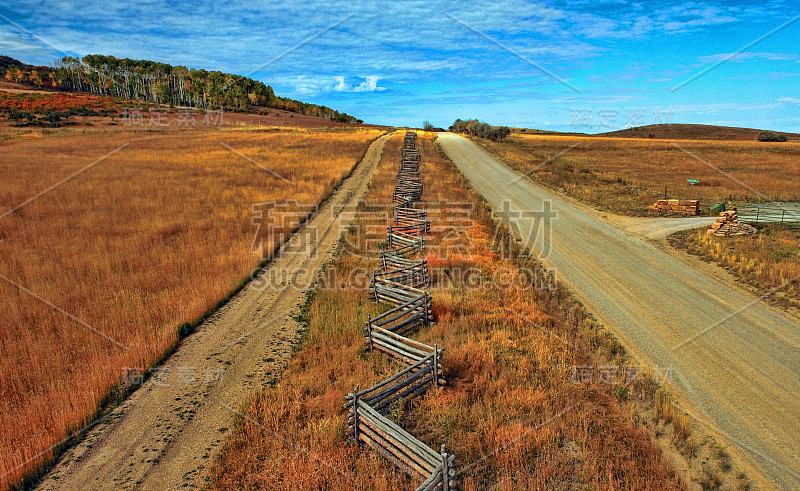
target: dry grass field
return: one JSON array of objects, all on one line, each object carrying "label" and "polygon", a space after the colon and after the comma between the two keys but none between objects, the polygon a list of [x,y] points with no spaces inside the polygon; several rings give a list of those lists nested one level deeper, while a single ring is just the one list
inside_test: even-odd
[{"label": "dry grass field", "polygon": [[674,246],[713,262],[725,268],[737,277],[760,290],[764,294],[774,291],[769,298],[781,305],[800,308],[800,230],[768,225],[760,225],[758,236],[730,237],[722,238],[709,236],[702,230],[678,234],[670,238],[670,243]]},{"label": "dry grass field", "polygon": [[[442,442],[456,457],[463,489],[682,489],[682,485],[627,401],[655,388],[648,384],[633,387],[573,382],[571,367],[606,362],[625,363],[621,349],[577,306],[564,289],[507,288],[487,280],[496,275],[511,283],[519,279],[519,267],[534,265],[511,250],[503,233],[496,241],[491,216],[452,164],[437,153],[431,134],[419,133],[425,201],[445,200],[475,205],[462,232],[444,225],[446,216],[431,212],[432,232],[426,239],[427,258],[431,267],[433,302],[437,323],[416,335],[420,341],[446,347],[444,364],[449,386],[429,394],[392,415],[403,427],[435,449]],[[242,407],[246,417],[240,419],[212,473],[212,489],[406,489],[415,484],[375,453],[346,442],[343,396],[359,384],[364,388],[399,370],[383,354],[364,353],[362,331],[365,319],[387,308],[370,302],[367,291],[349,282],[354,270],[373,270],[378,262],[368,255],[367,235],[374,225],[367,214],[360,214],[345,241],[344,251],[329,269],[329,287],[316,292],[305,309],[308,328],[294,358],[273,387],[253,394]],[[383,160],[372,180],[368,203],[390,203],[402,134],[386,144]],[[469,268],[479,272],[480,286],[464,284],[456,273]],[[459,251],[441,247],[447,244],[465,246]]]},{"label": "dry grass field", "polygon": [[[120,393],[120,381],[127,368],[151,366],[176,346],[181,325],[185,330],[234,290],[260,262],[260,256],[250,252],[255,229],[251,223],[252,203],[290,199],[317,204],[347,175],[381,131],[364,129],[270,130],[240,126],[232,129],[208,128],[180,131],[43,131],[0,143],[0,349],[0,488],[5,487],[50,457],[67,434],[87,423],[106,400]],[[264,244],[268,253],[277,244]]]},{"label": "dry grass field", "polygon": [[648,215],[647,208],[666,192],[670,198],[688,199],[690,186],[685,179],[699,179],[701,183],[692,190],[692,198],[701,198],[701,209],[707,214],[707,207],[719,201],[800,201],[800,142],[770,143],[751,141],[669,140],[513,134],[506,142],[496,143],[481,139],[472,139],[518,171],[530,172],[533,179],[593,206],[615,213],[631,215]]}]

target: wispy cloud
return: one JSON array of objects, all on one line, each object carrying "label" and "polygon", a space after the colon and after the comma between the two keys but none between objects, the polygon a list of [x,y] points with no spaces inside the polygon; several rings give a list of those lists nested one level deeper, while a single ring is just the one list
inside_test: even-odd
[{"label": "wispy cloud", "polygon": [[[80,54],[99,53],[244,74],[272,61],[252,76],[273,86],[277,94],[331,106],[377,123],[417,124],[426,119],[446,127],[449,117],[476,117],[500,124],[542,124],[569,110],[553,100],[582,107],[634,103],[665,107],[676,102],[664,91],[663,82],[673,82],[741,48],[741,39],[754,39],[792,14],[771,4],[734,5],[720,0],[665,0],[657,4],[619,0],[476,1],[462,4],[437,0],[376,4],[329,0],[310,0],[303,4],[283,1],[264,3],[198,1],[191,4],[161,0],[130,4],[87,0],[51,0],[45,10],[37,0],[20,0],[0,7],[0,13],[58,47]],[[693,83],[690,91],[713,93],[712,104],[739,103],[744,95],[734,90],[759,80],[759,90],[748,101],[768,107],[774,103],[789,112],[790,102],[776,103],[777,97],[797,92],[792,72],[800,58],[767,46],[736,56],[728,70]],[[0,28],[0,52],[27,62],[49,64],[60,56],[9,23]],[[581,97],[568,99],[569,87],[533,73],[531,64],[520,61],[526,59],[581,88]],[[458,19],[506,47],[504,51],[451,19]],[[696,41],[676,48],[675,40],[689,32]],[[762,114],[763,120],[785,121],[788,113]],[[788,75],[766,74],[768,65]],[[736,119],[736,113],[729,112],[722,119]],[[714,51],[703,51],[702,46],[715,46]],[[797,35],[788,29],[778,35]]]},{"label": "wispy cloud", "polygon": [[797,54],[785,53],[757,52],[743,52],[739,53],[723,53],[698,57],[699,61],[703,63],[715,63],[724,60],[731,62],[739,62],[756,59],[763,59],[773,61],[787,61],[796,60],[800,58]]}]

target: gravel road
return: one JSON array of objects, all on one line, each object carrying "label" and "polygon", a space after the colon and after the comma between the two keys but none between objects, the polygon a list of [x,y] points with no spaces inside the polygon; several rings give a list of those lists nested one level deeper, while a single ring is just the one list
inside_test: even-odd
[{"label": "gravel road", "polygon": [[[557,194],[517,174],[464,137],[442,132],[438,141],[445,152],[495,210],[542,210],[544,201],[550,200],[558,218],[552,219],[550,253],[543,261],[613,333],[639,361],[655,367],[672,367],[673,385],[682,406],[707,430],[729,442],[732,450],[748,460],[764,488],[800,489],[800,319],[768,305],[736,283],[726,272],[648,241],[630,229],[581,204]],[[535,252],[543,250],[543,230],[534,230],[535,218],[514,215],[510,219]],[[652,234],[652,226],[646,225],[644,235]]]},{"label": "gravel road", "polygon": [[262,273],[262,277],[278,271],[290,271],[295,280],[263,289],[259,281],[252,282],[182,343],[179,348],[159,369],[160,376],[154,376],[98,425],[84,441],[68,452],[42,482],[40,489],[174,489],[202,486],[205,481],[208,463],[217,455],[227,433],[232,430],[235,413],[251,391],[261,387],[279,374],[291,355],[291,347],[299,336],[300,325],[294,320],[305,297],[305,287],[330,257],[335,245],[348,222],[338,218],[343,207],[354,203],[365,194],[369,180],[380,159],[387,135],[372,143],[363,160],[303,229],[314,233],[297,233],[284,248],[293,251],[276,259]]}]

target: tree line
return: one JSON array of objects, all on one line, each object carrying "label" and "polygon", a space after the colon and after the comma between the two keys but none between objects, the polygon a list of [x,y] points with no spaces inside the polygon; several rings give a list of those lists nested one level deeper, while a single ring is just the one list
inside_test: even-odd
[{"label": "tree line", "polygon": [[102,55],[87,55],[81,59],[74,57],[64,57],[51,67],[26,65],[6,57],[0,61],[0,67],[6,80],[20,82],[37,86],[171,105],[243,111],[259,107],[282,109],[300,114],[323,117],[340,122],[364,122],[354,117],[328,107],[276,96],[271,86],[248,77],[217,71],[195,69],[147,60],[124,59]]},{"label": "tree line", "polygon": [[472,120],[465,120],[457,119],[449,128],[450,131],[456,133],[465,133],[469,135],[492,140],[498,142],[505,140],[510,135],[511,131],[509,127],[505,126],[492,126],[487,123],[480,121],[476,119]]}]

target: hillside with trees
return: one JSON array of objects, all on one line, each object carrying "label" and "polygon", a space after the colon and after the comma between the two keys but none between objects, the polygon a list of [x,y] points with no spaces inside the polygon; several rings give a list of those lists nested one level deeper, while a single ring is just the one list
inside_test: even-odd
[{"label": "hillside with trees", "polygon": [[7,81],[53,90],[71,91],[143,101],[173,106],[185,106],[206,109],[223,109],[235,111],[246,111],[268,108],[282,109],[304,115],[317,116],[340,122],[362,123],[359,119],[328,107],[277,96],[270,85],[244,76],[202,69],[195,69],[147,60],[124,59],[102,55],[87,55],[81,59],[73,57],[65,57],[52,67],[28,65],[6,56],[0,56],[0,74]]}]

